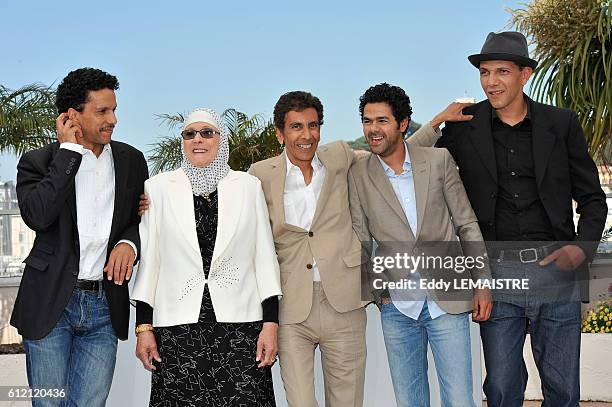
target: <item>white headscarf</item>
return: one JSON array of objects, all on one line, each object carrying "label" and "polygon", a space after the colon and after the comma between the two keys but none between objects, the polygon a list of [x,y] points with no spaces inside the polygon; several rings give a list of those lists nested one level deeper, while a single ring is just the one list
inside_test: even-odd
[{"label": "white headscarf", "polygon": [[181,145],[182,153],[183,157],[181,166],[190,181],[192,189],[194,195],[201,195],[206,196],[215,191],[220,180],[224,178],[228,173],[230,169],[228,164],[229,156],[229,147],[228,134],[223,121],[219,115],[212,109],[196,109],[187,116],[184,121],[183,130],[192,123],[199,122],[207,123],[217,128],[221,134],[217,155],[211,163],[204,167],[196,167],[186,158],[184,148],[184,139]]}]

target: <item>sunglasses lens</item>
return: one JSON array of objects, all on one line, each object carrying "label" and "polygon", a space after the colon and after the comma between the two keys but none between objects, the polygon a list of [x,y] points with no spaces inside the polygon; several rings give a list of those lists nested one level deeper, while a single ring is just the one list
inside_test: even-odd
[{"label": "sunglasses lens", "polygon": [[190,130],[182,132],[182,135],[184,139],[189,140],[195,138],[196,132],[192,130]]},{"label": "sunglasses lens", "polygon": [[190,140],[195,138],[198,133],[201,137],[207,139],[214,138],[216,134],[221,134],[218,132],[213,130],[207,129],[196,131],[198,130],[189,130],[183,131],[181,134],[184,140]]}]

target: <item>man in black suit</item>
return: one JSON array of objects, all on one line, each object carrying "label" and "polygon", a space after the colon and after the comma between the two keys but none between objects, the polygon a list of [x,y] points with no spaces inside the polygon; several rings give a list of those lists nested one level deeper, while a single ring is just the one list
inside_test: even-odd
[{"label": "man in black suit", "polygon": [[[119,86],[116,77],[97,69],[85,68],[70,72],[58,87],[56,104],[60,114],[56,121],[58,142],[24,154],[18,163],[17,192],[21,214],[25,223],[37,233],[30,255],[23,261],[26,265],[10,322],[24,337],[29,385],[33,388],[61,389],[72,406],[103,406],[110,390],[116,358],[117,339],[127,340],[129,319],[129,300],[127,284],[137,257],[139,244],[137,205],[148,175],[147,165],[142,153],[129,145],[110,140],[117,121],[115,91]],[[59,398],[33,398],[33,406],[59,405]]]},{"label": "man in black suit", "polygon": [[[488,246],[494,278],[529,278],[530,291],[494,292],[494,305],[490,319],[480,324],[487,374],[484,389],[490,407],[522,406],[527,378],[522,352],[527,330],[531,335],[531,343],[541,380],[545,406],[564,407],[579,406],[580,296],[577,280],[588,278],[587,264],[592,258],[603,231],[607,210],[596,167],[588,153],[585,139],[576,114],[572,111],[534,102],[523,93],[523,88],[538,63],[529,56],[525,37],[517,32],[489,33],[480,54],[472,55],[467,59],[480,71],[480,80],[487,99],[463,111],[474,116],[472,122],[448,123],[437,145],[449,149],[459,167],[459,171],[485,240],[496,243]],[[577,232],[573,222],[572,199],[577,203],[579,217]]]}]

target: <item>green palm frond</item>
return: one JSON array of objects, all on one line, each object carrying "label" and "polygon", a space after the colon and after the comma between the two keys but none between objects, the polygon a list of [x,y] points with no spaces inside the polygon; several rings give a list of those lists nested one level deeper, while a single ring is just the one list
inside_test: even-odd
[{"label": "green palm frond", "polygon": [[160,120],[160,126],[165,125],[168,129],[172,131],[181,126],[185,119],[185,115],[181,113],[176,113],[174,114],[163,114],[155,115],[156,119]]},{"label": "green palm frond", "polygon": [[161,140],[154,144],[153,148],[148,153],[148,160],[150,164],[150,168],[151,174],[155,174],[162,172],[176,169],[180,166],[182,157],[181,150],[181,137],[163,137]]},{"label": "green palm frond", "polygon": [[233,109],[227,109],[222,115],[225,121],[229,133],[230,151],[230,157],[229,164],[232,169],[246,172],[252,163],[280,154],[283,150],[276,138],[274,127],[272,121],[267,121],[260,115],[254,115],[250,117]]},{"label": "green palm frond", "polygon": [[[252,163],[280,154],[282,148],[276,138],[273,122],[267,121],[260,115],[254,115],[250,117],[245,114],[234,109],[228,109],[221,114],[229,134],[228,138],[230,150],[229,164],[232,169],[246,172]],[[148,154],[152,174],[179,168],[181,160],[181,138],[177,136],[167,136],[161,138],[159,142],[155,143]],[[184,120],[185,115],[180,113],[155,115],[163,124],[172,132],[176,132]]]},{"label": "green palm frond", "polygon": [[539,66],[534,72],[531,88],[533,96],[538,100],[574,110],[577,114],[585,134],[590,153],[598,163],[610,163],[610,141],[612,137],[612,115],[610,111],[612,104],[612,2],[608,0],[534,0],[523,9],[509,10],[512,15],[510,23],[534,42],[534,58],[539,61]]},{"label": "green palm frond", "polygon": [[[152,148],[148,151],[147,158],[151,175],[176,169],[180,166],[182,158],[181,147],[181,136],[163,136],[156,143],[152,144]],[[159,114],[154,116],[160,122],[160,126],[165,126],[172,133],[177,131],[184,121],[185,114],[181,113],[173,114]]]},{"label": "green palm frond", "polygon": [[27,151],[47,144],[56,139],[55,126],[55,120],[57,116],[57,111],[55,105],[55,92],[52,88],[39,84],[31,84],[16,90],[12,90],[0,84],[0,153],[7,152],[19,155]]}]

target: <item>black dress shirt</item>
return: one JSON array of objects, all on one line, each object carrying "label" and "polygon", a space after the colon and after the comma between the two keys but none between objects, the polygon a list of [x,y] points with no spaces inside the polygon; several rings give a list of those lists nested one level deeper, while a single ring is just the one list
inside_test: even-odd
[{"label": "black dress shirt", "polygon": [[495,213],[495,228],[498,241],[548,241],[555,240],[550,222],[539,196],[535,173],[532,140],[531,110],[530,101],[527,100],[528,111],[526,116],[521,122],[511,126],[501,121],[493,109],[492,114],[492,119],[491,123],[497,169],[498,189]]}]

